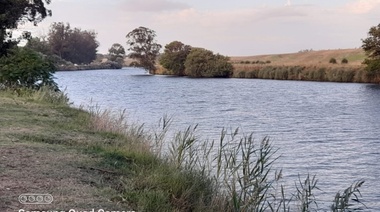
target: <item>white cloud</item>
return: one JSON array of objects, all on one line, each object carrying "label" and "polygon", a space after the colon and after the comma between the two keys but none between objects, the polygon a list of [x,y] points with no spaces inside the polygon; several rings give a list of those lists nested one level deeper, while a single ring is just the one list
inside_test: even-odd
[{"label": "white cloud", "polygon": [[352,13],[357,14],[364,14],[370,12],[376,8],[380,6],[380,0],[357,0],[355,1],[350,3],[346,5],[344,9]]}]

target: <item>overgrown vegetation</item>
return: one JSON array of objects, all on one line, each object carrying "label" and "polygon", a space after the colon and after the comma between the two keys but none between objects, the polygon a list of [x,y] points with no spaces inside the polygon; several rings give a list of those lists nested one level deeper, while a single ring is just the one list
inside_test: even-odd
[{"label": "overgrown vegetation", "polygon": [[56,69],[53,62],[47,58],[43,55],[33,51],[27,48],[19,48],[15,47],[15,48],[9,51],[8,55],[0,58],[0,85],[5,87],[16,88],[25,87],[30,88],[37,89],[43,86],[51,86],[55,89],[59,89],[53,79],[53,74]]},{"label": "overgrown vegetation", "polygon": [[[96,188],[111,187],[113,196],[105,194],[113,204],[137,211],[316,211],[329,209],[319,207],[313,191],[318,188],[316,177],[308,175],[304,180],[300,178],[293,192],[287,194],[288,189],[281,185],[282,171],[272,168],[278,157],[277,151],[267,137],[256,141],[252,134],[241,136],[238,129],[232,131],[222,130],[219,141],[200,141],[197,136],[197,126],[190,127],[172,137],[166,137],[171,123],[171,119],[163,118],[160,122],[159,128],[153,132],[144,131],[143,127],[127,123],[124,112],[116,115],[107,111],[103,111],[96,107],[90,108],[88,113],[80,109],[70,108],[67,104],[67,97],[61,93],[56,93],[48,89],[38,91],[24,90],[15,96],[12,90],[0,91],[0,109],[8,116],[0,118],[2,135],[6,138],[17,138],[18,142],[50,144],[80,150],[84,153],[101,158],[95,163],[83,164],[81,169],[97,170],[96,175],[104,175],[103,180],[97,183]],[[341,193],[337,193],[335,200],[332,196],[330,211],[348,211],[366,208],[361,204],[359,189],[365,181],[358,181]],[[15,122],[9,123],[4,119],[12,118]],[[62,204],[60,208],[76,206]],[[170,143],[168,149],[162,146],[168,142]],[[33,132],[21,130],[29,127]],[[87,202],[87,208],[95,203]],[[32,129],[29,119],[34,120]],[[53,195],[66,195],[60,192]],[[13,132],[11,128],[20,130]],[[64,172],[65,166],[59,172]],[[26,112],[29,116],[22,116]]]}]

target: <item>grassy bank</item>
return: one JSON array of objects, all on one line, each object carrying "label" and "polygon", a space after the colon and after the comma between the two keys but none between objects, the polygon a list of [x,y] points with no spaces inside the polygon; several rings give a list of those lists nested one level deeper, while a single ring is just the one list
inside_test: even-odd
[{"label": "grassy bank", "polygon": [[[179,169],[153,152],[146,136],[141,128],[129,126],[125,123],[123,117],[119,119],[112,119],[109,113],[95,110],[89,113],[82,110],[69,107],[64,95],[57,95],[49,91],[35,92],[24,90],[15,91],[0,91],[0,145],[3,159],[0,168],[1,175],[0,211],[15,211],[20,209],[49,210],[68,210],[73,208],[77,210],[83,210],[95,208],[113,210],[158,211],[181,211],[196,210],[201,211],[203,207],[209,207],[213,189],[212,184],[206,179],[201,178],[197,173],[188,173]],[[23,205],[18,202],[18,196],[25,193],[48,193],[54,196],[54,202],[50,205]]]},{"label": "grassy bank", "polygon": [[[258,141],[251,135],[239,137],[238,129],[231,132],[223,130],[219,141],[198,141],[196,134],[196,126],[190,127],[170,138],[165,137],[170,121],[164,117],[155,132],[144,132],[142,127],[128,124],[122,111],[115,119],[109,111],[101,111],[95,108],[89,108],[90,112],[69,107],[65,95],[54,93],[46,89],[37,92],[19,89],[19,90],[0,90],[0,140],[2,161],[0,165],[0,211],[35,210],[88,210],[92,209],[150,211],[300,211],[319,210],[313,191],[318,187],[316,178],[308,175],[297,183],[293,193],[286,193],[281,183],[281,170],[273,170],[272,165],[278,156],[268,137]],[[351,198],[355,198],[363,181],[359,181],[331,199],[331,211],[343,211],[343,209],[361,207],[351,203]],[[25,193],[49,193],[55,198],[51,205],[23,205],[18,202],[18,196]],[[168,142],[168,151],[162,151],[163,142]]]}]

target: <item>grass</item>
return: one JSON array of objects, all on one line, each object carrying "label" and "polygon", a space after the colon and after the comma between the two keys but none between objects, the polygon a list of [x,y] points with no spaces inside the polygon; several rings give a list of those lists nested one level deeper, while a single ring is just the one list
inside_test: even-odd
[{"label": "grass", "polygon": [[[167,138],[166,134],[171,123],[170,118],[164,117],[155,132],[145,132],[142,126],[136,126],[127,122],[123,110],[118,116],[95,107],[84,110],[69,107],[66,95],[48,90],[32,91],[31,90],[0,90],[0,150],[3,161],[0,165],[0,189],[6,188],[0,194],[0,200],[6,204],[0,205],[0,211],[13,211],[22,208],[26,210],[68,210],[72,208],[83,210],[90,208],[101,208],[110,210],[161,211],[308,211],[319,210],[313,194],[313,189],[317,188],[317,179],[308,175],[305,180],[300,180],[294,194],[287,194],[283,185],[280,184],[281,170],[275,170],[271,167],[278,157],[276,150],[272,145],[269,139],[255,140],[252,134],[240,135],[239,130],[229,131],[223,130],[219,141],[200,141],[196,134],[197,126],[191,126],[171,138]],[[337,192],[331,208],[334,212],[364,207],[353,203],[360,202],[360,187],[365,181],[359,181],[341,193]],[[18,195],[31,192],[53,194],[54,200],[51,205],[20,205],[17,200]],[[164,143],[169,143],[168,150],[163,149]],[[355,197],[355,201],[351,202],[351,197]]]},{"label": "grass", "polygon": [[302,66],[321,65],[329,65],[329,60],[334,57],[339,63],[345,57],[348,61],[347,65],[352,66],[360,66],[366,57],[365,53],[362,49],[358,48],[356,49],[340,49],[330,50],[308,51],[300,52],[296,53],[282,54],[262,55],[241,57],[231,57],[231,61],[234,63],[239,63],[242,61],[251,61],[249,62],[258,61],[271,61],[271,65],[282,66],[294,66],[298,65]]}]

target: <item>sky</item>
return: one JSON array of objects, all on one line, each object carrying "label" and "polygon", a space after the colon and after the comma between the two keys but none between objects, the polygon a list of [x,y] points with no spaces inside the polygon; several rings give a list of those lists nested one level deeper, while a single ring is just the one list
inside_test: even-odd
[{"label": "sky", "polygon": [[142,26],[149,28],[157,33],[156,41],[163,46],[173,41],[178,41],[196,47],[202,47],[224,55],[233,56],[245,56],[290,53],[308,49],[318,50],[335,49],[358,48],[362,45],[361,39],[366,38],[370,27],[380,24],[380,0],[107,0],[52,0],[52,3],[46,6],[53,11],[52,17],[48,17],[36,27],[29,25],[22,26],[20,30],[30,30],[34,36],[44,36],[48,34],[51,23],[56,22],[70,23],[74,27],[97,32],[97,39],[100,44],[97,52],[105,54],[114,43],[119,43],[128,49],[126,35],[135,28]]}]

